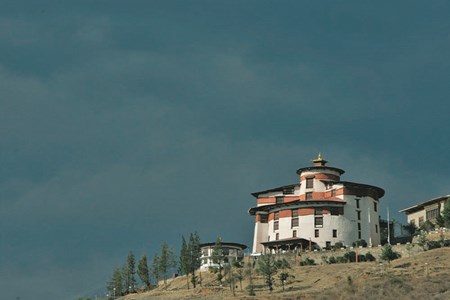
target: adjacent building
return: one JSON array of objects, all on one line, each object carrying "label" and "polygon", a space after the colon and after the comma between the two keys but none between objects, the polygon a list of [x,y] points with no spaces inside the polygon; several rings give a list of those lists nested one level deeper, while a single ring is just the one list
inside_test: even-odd
[{"label": "adjacent building", "polygon": [[340,180],[344,170],[326,165],[327,161],[319,154],[317,158],[311,161],[315,164],[297,170],[299,180],[297,183],[269,189],[251,194],[257,199],[257,205],[249,210],[250,215],[255,216],[255,224],[253,246],[253,253],[259,253],[269,250],[291,250],[301,248],[319,248],[332,246],[339,242],[349,247],[354,242],[364,239],[369,245],[380,245],[379,208],[379,202],[384,194],[384,190],[376,186]]},{"label": "adjacent building", "polygon": [[[244,250],[248,247],[245,245],[237,243],[222,242],[222,251],[225,253],[226,257],[224,261],[225,264],[231,261],[238,261],[244,259]],[[218,267],[218,265],[213,262],[212,255],[215,244],[215,242],[211,242],[213,243],[208,243],[200,244],[201,252],[202,253],[200,271],[207,271],[211,267]]]},{"label": "adjacent building", "polygon": [[434,198],[426,201],[408,208],[399,211],[405,213],[407,217],[407,222],[416,226],[419,227],[424,223],[428,221],[435,223],[436,217],[443,212],[445,202],[450,198],[450,195],[447,195]]}]

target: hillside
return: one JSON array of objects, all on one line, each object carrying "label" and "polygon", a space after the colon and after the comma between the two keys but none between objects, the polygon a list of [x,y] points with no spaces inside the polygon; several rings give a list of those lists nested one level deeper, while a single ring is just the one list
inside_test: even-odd
[{"label": "hillside", "polygon": [[273,292],[269,293],[262,277],[257,277],[254,281],[256,297],[249,297],[244,289],[248,284],[248,280],[244,280],[243,284],[244,290],[240,291],[238,282],[235,298],[227,286],[219,287],[214,280],[214,275],[207,273],[202,273],[203,287],[186,290],[186,280],[184,276],[171,280],[166,291],[161,287],[146,293],[128,295],[122,299],[129,300],[166,299],[300,299],[440,299],[450,299],[450,283],[448,279],[450,275],[450,248],[441,248],[419,253],[409,257],[397,259],[388,264],[381,264],[377,262],[371,262],[308,266],[297,266],[291,272],[296,276],[286,287],[286,291],[282,292],[278,282]]}]

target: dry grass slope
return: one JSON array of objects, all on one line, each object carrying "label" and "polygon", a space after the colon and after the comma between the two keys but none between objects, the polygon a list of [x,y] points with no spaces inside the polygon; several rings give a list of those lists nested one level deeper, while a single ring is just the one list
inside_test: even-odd
[{"label": "dry grass slope", "polygon": [[382,265],[378,262],[371,262],[295,267],[292,272],[296,277],[287,284],[286,292],[282,292],[278,281],[274,292],[270,293],[264,285],[261,276],[254,279],[256,296],[250,298],[244,288],[249,284],[246,279],[243,283],[244,290],[236,289],[236,296],[233,296],[228,286],[218,287],[212,274],[202,273],[203,287],[187,290],[185,277],[180,277],[171,281],[167,291],[161,287],[146,293],[129,295],[123,299],[130,300],[167,299],[294,299],[394,299],[398,300],[405,299],[450,299],[450,248],[441,248],[421,253],[407,258],[401,258],[390,263]]}]

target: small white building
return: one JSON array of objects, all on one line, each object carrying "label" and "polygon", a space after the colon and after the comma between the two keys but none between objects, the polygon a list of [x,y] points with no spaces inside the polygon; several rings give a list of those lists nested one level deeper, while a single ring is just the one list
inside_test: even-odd
[{"label": "small white building", "polygon": [[[226,264],[232,261],[238,261],[244,259],[244,250],[248,247],[245,245],[237,243],[222,242],[222,250],[226,256],[224,263]],[[218,267],[218,265],[214,263],[212,259],[212,255],[215,244],[215,242],[211,242],[213,243],[208,243],[200,244],[201,252],[202,253],[200,271],[208,271],[210,267]]]},{"label": "small white building", "polygon": [[332,246],[339,242],[346,246],[352,246],[352,243],[364,239],[370,247],[380,245],[379,208],[379,201],[384,195],[384,190],[375,186],[353,182],[341,181],[342,169],[326,166],[327,161],[319,154],[317,158],[313,160],[314,165],[298,169],[299,183],[292,184],[253,193],[251,194],[257,198],[257,205],[249,210],[250,215],[255,216],[255,224],[253,246],[253,253],[259,253],[269,250],[292,250],[302,248],[319,248]]},{"label": "small white building", "polygon": [[408,208],[399,211],[405,213],[407,217],[407,222],[416,226],[416,227],[420,227],[424,222],[429,221],[434,223],[437,216],[443,212],[445,202],[450,198],[450,195],[447,195],[434,198],[426,201]]}]

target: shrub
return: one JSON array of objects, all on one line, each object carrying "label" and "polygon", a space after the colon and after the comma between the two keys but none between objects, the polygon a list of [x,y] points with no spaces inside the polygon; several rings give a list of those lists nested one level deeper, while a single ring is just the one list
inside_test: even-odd
[{"label": "shrub", "polygon": [[427,241],[426,243],[428,251],[429,250],[439,248],[442,246],[441,242],[439,241]]},{"label": "shrub", "polygon": [[348,252],[344,254],[344,258],[349,262],[356,262],[356,255],[355,251],[352,251]]},{"label": "shrub", "polygon": [[336,258],[334,256],[330,256],[328,259],[328,263],[331,264],[336,264],[337,262]]},{"label": "shrub", "polygon": [[343,243],[341,242],[336,242],[334,246],[336,249],[339,249],[344,247]]},{"label": "shrub", "polygon": [[347,258],[346,258],[342,256],[338,256],[337,258],[336,256],[336,262],[339,263],[346,263],[348,262]]},{"label": "shrub", "polygon": [[391,245],[387,244],[383,247],[381,254],[380,255],[380,259],[383,260],[390,261],[398,258],[402,256],[401,255],[393,250]]},{"label": "shrub", "polygon": [[315,261],[313,259],[307,258],[304,260],[300,261],[300,266],[315,265],[316,265]]},{"label": "shrub", "polygon": [[364,247],[367,247],[367,242],[363,239],[359,239],[361,240],[358,240],[352,243],[353,248],[354,247],[358,247],[360,246]]},{"label": "shrub", "polygon": [[365,255],[361,254],[359,254],[358,257],[358,262],[365,262],[366,260],[366,259]]},{"label": "shrub", "polygon": [[376,259],[369,251],[368,254],[367,252],[365,256],[366,260],[366,261],[373,262],[371,261],[376,261]]}]

